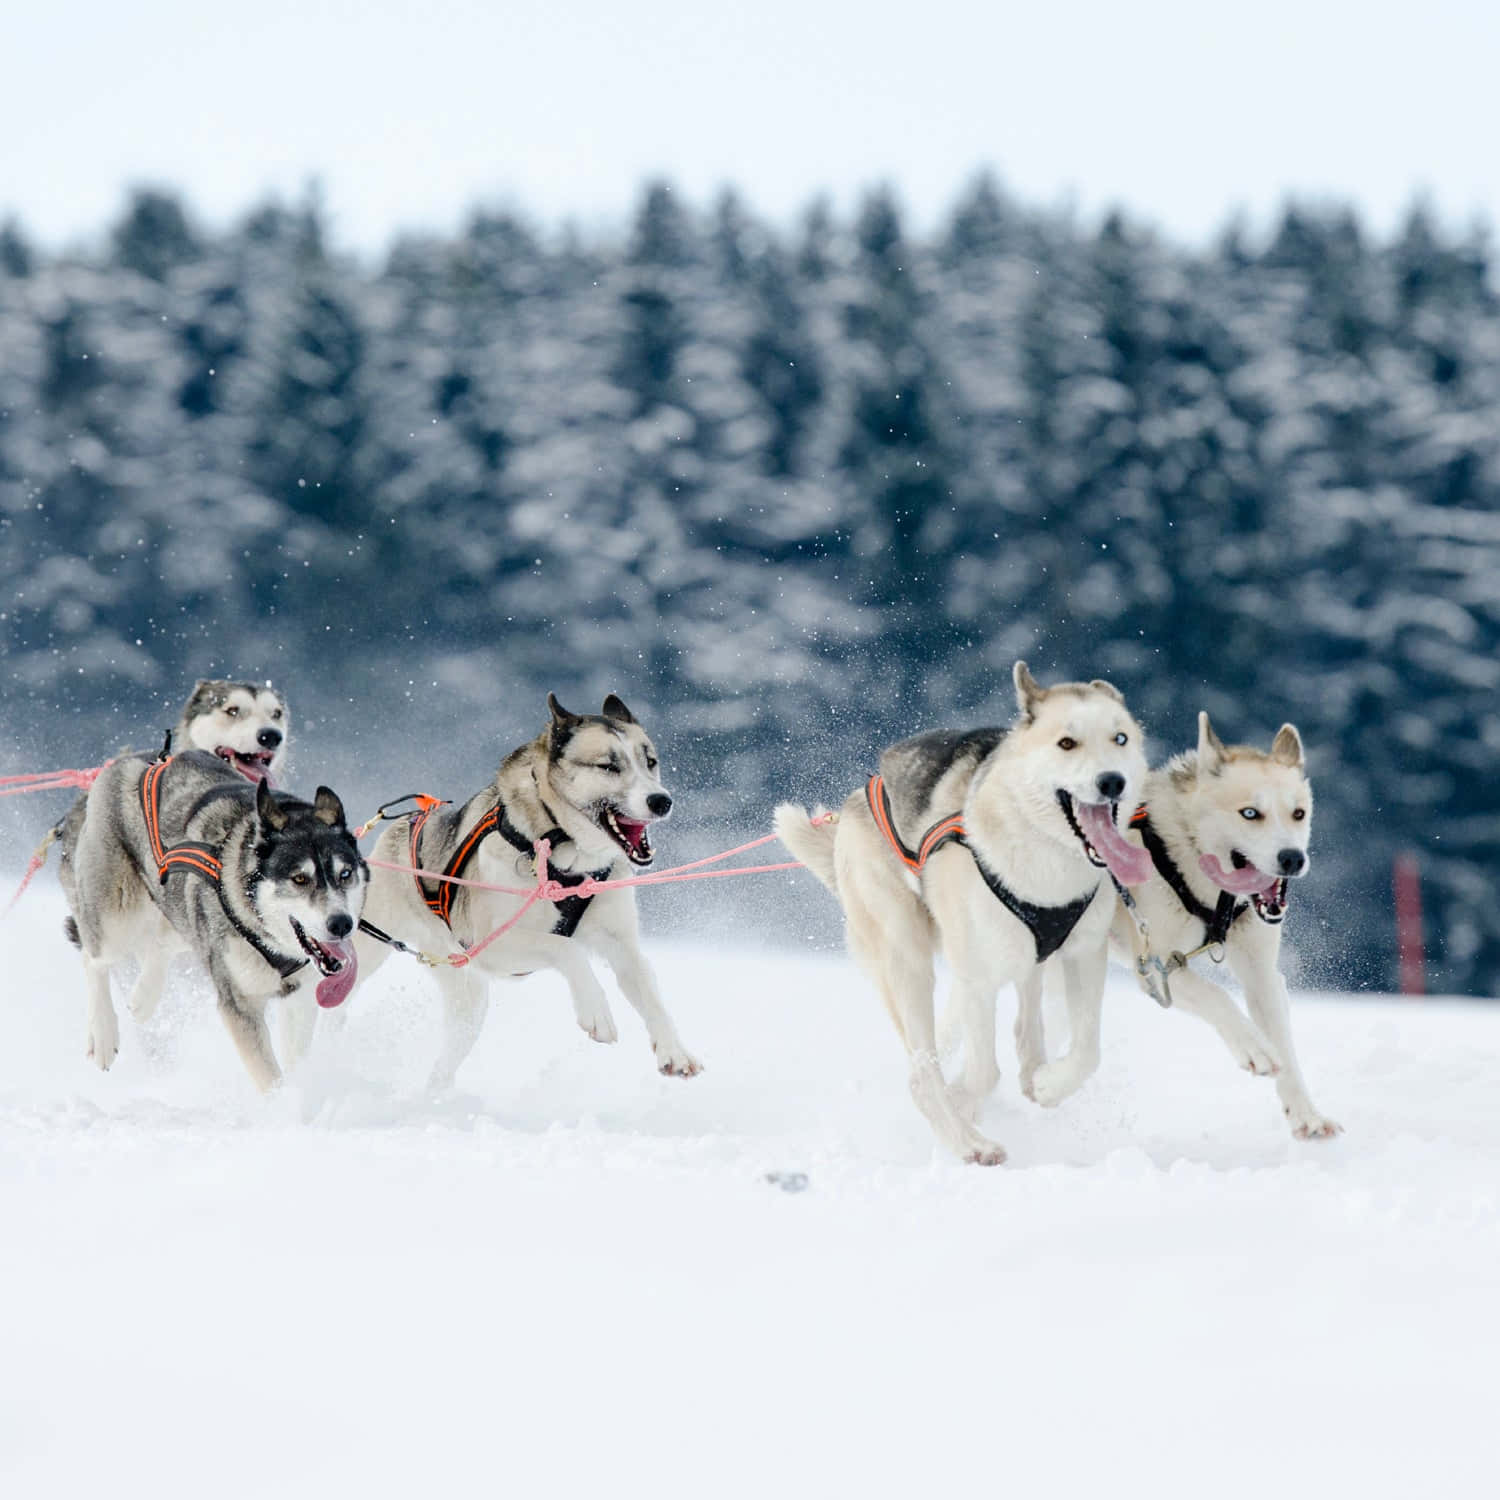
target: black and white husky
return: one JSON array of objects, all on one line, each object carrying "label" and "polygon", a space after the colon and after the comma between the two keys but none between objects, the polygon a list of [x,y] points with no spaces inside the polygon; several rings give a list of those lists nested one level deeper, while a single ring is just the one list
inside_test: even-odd
[{"label": "black and white husky", "polygon": [[[987,1165],[1004,1161],[1005,1151],[975,1128],[973,1117],[998,1078],[995,1050],[995,995],[1001,984],[1031,984],[1045,962],[1061,964],[1075,1033],[1096,1032],[1116,893],[1109,875],[1129,884],[1149,877],[1150,862],[1116,830],[1117,808],[1131,809],[1146,775],[1142,733],[1115,687],[1101,681],[1040,687],[1020,661],[1013,674],[1020,714],[1012,728],[924,734],[899,743],[881,757],[879,776],[849,797],[835,821],[815,822],[803,808],[785,804],[776,811],[776,829],[789,850],[837,895],[845,913],[850,951],[879,989],[909,1054],[912,1096],[942,1142],[968,1161]],[[955,1012],[963,1031],[965,1057],[962,1081],[950,1089],[940,1067],[934,1023],[934,956],[940,949],[952,970]]]},{"label": "black and white husky", "polygon": [[[1118,949],[1148,963],[1140,983],[1150,989],[1152,959],[1170,966],[1166,978],[1173,1007],[1213,1024],[1239,1065],[1254,1074],[1274,1075],[1283,1110],[1295,1136],[1327,1139],[1341,1128],[1314,1105],[1302,1074],[1291,1032],[1289,992],[1277,966],[1289,883],[1309,873],[1312,793],[1298,729],[1284,723],[1267,751],[1247,746],[1224,746],[1204,712],[1199,715],[1199,744],[1147,775],[1142,806],[1131,819],[1130,832],[1152,857],[1154,876],[1132,892],[1147,933],[1146,942],[1123,907],[1116,916],[1113,935]],[[1248,1016],[1219,985],[1177,959],[1206,949],[1223,959],[1243,987]],[[1078,1086],[1093,1068],[1048,1064],[1038,1072],[1036,1098],[1050,1105]],[[1084,1057],[1097,1059],[1097,1039],[1084,1047]]]},{"label": "black and white husky", "polygon": [[[609,695],[599,715],[571,713],[549,694],[550,722],[537,738],[508,755],[491,784],[461,804],[398,817],[380,838],[374,853],[380,860],[515,888],[535,884],[534,842],[547,838],[553,877],[574,886],[590,875],[602,880],[643,870],[653,862],[650,828],[672,811],[652,741],[619,696]],[[618,1036],[606,995],[590,964],[591,952],[603,958],[645,1024],[660,1072],[687,1078],[702,1065],[685,1049],[660,998],[654,975],[640,949],[634,890],[625,888],[533,905],[515,925],[464,968],[435,967],[446,1010],[446,1039],[430,1083],[435,1090],[449,1087],[483,1027],[489,979],[521,978],[539,969],[557,969],[568,981],[578,1025],[594,1040],[613,1044]],[[375,868],[365,915],[370,923],[413,948],[439,954],[474,944],[519,911],[523,897],[414,879],[413,875]],[[373,973],[389,951],[374,939],[360,938],[361,973]]]},{"label": "black and white husky", "polygon": [[265,1092],[281,1079],[263,1017],[269,1000],[282,997],[285,1046],[298,1051],[316,1013],[309,1002],[335,1007],[348,995],[357,971],[351,935],[360,917],[368,874],[336,794],[321,786],[311,804],[272,790],[263,774],[252,780],[210,752],[190,751],[173,758],[125,755],[104,768],[88,793],[85,817],[65,832],[60,874],[71,911],[67,934],[82,950],[88,990],[87,1054],[104,1070],[118,1054],[119,1030],[110,990],[110,968],[123,959],[139,959],[142,974],[129,1000],[133,1015],[145,1021],[159,998],[167,960],[175,951],[190,951],[210,973],[223,1019],[256,1086]]}]

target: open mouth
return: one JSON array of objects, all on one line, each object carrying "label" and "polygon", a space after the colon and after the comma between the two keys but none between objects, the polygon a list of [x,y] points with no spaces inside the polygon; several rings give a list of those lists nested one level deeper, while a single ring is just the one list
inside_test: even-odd
[{"label": "open mouth", "polygon": [[227,762],[248,779],[257,782],[264,780],[268,777],[275,751],[263,750],[247,753],[238,751],[226,746],[217,746],[214,753]]},{"label": "open mouth", "polygon": [[1288,882],[1285,878],[1269,875],[1259,869],[1239,850],[1233,848],[1230,852],[1230,869],[1226,870],[1216,856],[1209,854],[1200,855],[1199,865],[1205,875],[1222,889],[1234,894],[1248,896],[1258,918],[1273,925],[1282,921],[1286,915]]},{"label": "open mouth", "polygon": [[351,942],[322,943],[311,937],[295,918],[291,917],[289,921],[300,945],[323,977],[316,990],[317,1003],[324,1008],[332,1008],[342,1003],[352,988],[357,976],[357,958]]},{"label": "open mouth", "polygon": [[1083,846],[1084,852],[1090,863],[1099,868],[1108,870],[1122,884],[1131,885],[1142,884],[1151,877],[1153,866],[1146,851],[1131,844],[1119,833],[1115,820],[1118,804],[1112,802],[1076,803],[1068,792],[1059,788],[1056,797],[1072,830]]},{"label": "open mouth", "polygon": [[601,813],[600,824],[621,848],[633,865],[648,866],[654,859],[654,852],[647,834],[647,822],[625,818],[614,809],[606,805]]}]

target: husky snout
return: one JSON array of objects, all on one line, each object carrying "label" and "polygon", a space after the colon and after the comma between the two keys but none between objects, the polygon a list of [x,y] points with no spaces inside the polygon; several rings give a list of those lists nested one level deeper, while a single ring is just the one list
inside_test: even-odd
[{"label": "husky snout", "polygon": [[1290,847],[1279,851],[1277,857],[1278,871],[1284,877],[1299,877],[1305,873],[1308,865],[1308,857],[1302,849]]},{"label": "husky snout", "polygon": [[266,726],[260,730],[257,736],[257,743],[265,749],[274,750],[282,743],[283,735],[280,730]]},{"label": "husky snout", "polygon": [[328,918],[326,926],[331,936],[337,939],[346,938],[354,928],[354,920],[348,912],[337,912]]},{"label": "husky snout", "polygon": [[1110,802],[1118,802],[1124,794],[1127,784],[1125,776],[1117,771],[1107,771],[1096,776],[1096,786],[1102,797]]},{"label": "husky snout", "polygon": [[646,800],[647,809],[657,818],[666,818],[670,813],[673,805],[671,797],[663,791],[648,796]]}]

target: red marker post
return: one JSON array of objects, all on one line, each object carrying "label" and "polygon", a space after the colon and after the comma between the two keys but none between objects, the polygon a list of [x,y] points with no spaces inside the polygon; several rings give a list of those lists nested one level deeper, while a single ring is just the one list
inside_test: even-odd
[{"label": "red marker post", "polygon": [[1422,996],[1425,992],[1425,959],[1419,863],[1414,853],[1402,852],[1393,861],[1393,886],[1395,909],[1400,992],[1409,996]]}]

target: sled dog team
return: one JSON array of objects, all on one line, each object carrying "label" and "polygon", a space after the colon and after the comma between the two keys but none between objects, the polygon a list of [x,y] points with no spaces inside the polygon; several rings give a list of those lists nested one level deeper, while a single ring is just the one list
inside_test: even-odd
[{"label": "sled dog team", "polygon": [[[1018,713],[1011,728],[929,732],[895,744],[835,814],[778,806],[776,834],[841,903],[851,953],[879,992],[908,1052],[911,1095],[943,1145],[971,1163],[998,1164],[1006,1155],[975,1123],[997,1080],[996,993],[1011,983],[1019,996],[1015,1035],[1022,1092],[1048,1106],[1076,1091],[1097,1067],[1108,948],[1131,960],[1146,991],[1213,1024],[1241,1068],[1273,1078],[1294,1134],[1322,1138],[1340,1130],[1312,1104],[1293,1049],[1287,989],[1277,966],[1288,882],[1307,873],[1312,801],[1297,729],[1283,724],[1268,750],[1223,745],[1200,713],[1198,746],[1152,771],[1144,761],[1144,736],[1115,687],[1101,680],[1040,686],[1020,661],[1013,671]],[[367,864],[336,793],[320,785],[310,803],[277,789],[289,743],[288,707],[276,691],[249,682],[199,681],[161,754],[129,753],[109,763],[59,824],[68,936],[82,951],[87,991],[87,1055],[107,1070],[120,1047],[109,970],[124,959],[140,965],[127,1005],[138,1022],[153,1014],[172,954],[190,951],[210,974],[221,1015],[256,1086],[269,1091],[282,1077],[265,1020],[269,1001],[280,1000],[281,1053],[290,1065],[307,1052],[319,1008],[334,1011],[395,948],[441,953],[473,945],[518,914],[526,897],[480,887],[535,885],[535,845],[548,842],[548,877],[564,888],[621,877],[653,863],[652,826],[673,810],[652,739],[617,695],[596,714],[571,713],[550,696],[543,731],[507,756],[490,783],[460,804],[424,797],[388,822]],[[601,957],[643,1022],[662,1073],[691,1078],[702,1066],[681,1041],[641,950],[633,888],[615,888],[535,903],[466,966],[433,969],[444,1001],[445,1037],[430,1083],[447,1089],[481,1032],[490,982],[554,968],[566,978],[578,1024],[594,1041],[615,1042],[618,1029],[590,958]],[[1043,982],[1060,982],[1070,1023],[1067,1052],[1048,1060],[1042,1021]],[[1248,1013],[1188,962],[1201,952],[1226,961],[1243,988]],[[951,971],[950,1013],[940,1029],[934,1007],[934,960],[940,952]],[[941,1035],[963,1043],[956,1077],[945,1077]]]}]

